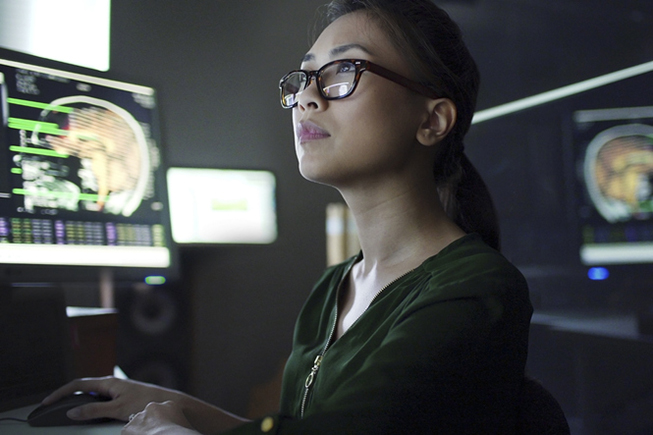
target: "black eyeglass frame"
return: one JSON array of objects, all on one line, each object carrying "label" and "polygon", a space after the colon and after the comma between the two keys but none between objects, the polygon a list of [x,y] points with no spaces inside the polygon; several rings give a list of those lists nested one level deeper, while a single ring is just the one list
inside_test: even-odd
[{"label": "black eyeglass frame", "polygon": [[[355,90],[363,72],[368,71],[430,98],[440,98],[440,95],[430,88],[417,82],[369,61],[358,59],[338,59],[324,65],[317,70],[293,70],[283,76],[279,83],[281,104],[283,108],[290,109],[298,105],[297,101],[291,106],[284,104],[284,84],[292,74],[301,73],[307,78],[304,86],[297,94],[304,91],[312,82],[314,77],[318,85],[318,89],[322,97],[327,100],[336,100],[345,98],[351,95]],[[355,75],[350,89],[344,94],[336,96],[330,96],[325,94],[324,87],[322,83],[322,74],[325,69],[335,64],[341,63],[349,63],[354,65],[355,69]]]}]

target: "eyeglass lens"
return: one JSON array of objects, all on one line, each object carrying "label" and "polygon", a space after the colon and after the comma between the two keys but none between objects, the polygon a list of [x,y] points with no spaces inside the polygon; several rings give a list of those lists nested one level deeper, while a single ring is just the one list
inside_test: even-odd
[{"label": "eyeglass lens", "polygon": [[[356,66],[350,62],[339,62],[325,65],[317,73],[317,80],[320,91],[323,96],[328,99],[334,99],[341,98],[348,95],[353,88],[356,76]],[[282,85],[282,101],[285,107],[289,107],[294,106],[297,102],[298,97],[308,84],[308,74],[301,71],[297,71],[288,75]]]}]

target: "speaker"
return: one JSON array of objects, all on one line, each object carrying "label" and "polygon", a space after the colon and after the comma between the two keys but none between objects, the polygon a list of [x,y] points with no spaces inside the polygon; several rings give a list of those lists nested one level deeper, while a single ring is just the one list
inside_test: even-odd
[{"label": "speaker", "polygon": [[115,293],[115,301],[118,314],[117,363],[129,378],[162,386],[168,388],[183,390],[188,386],[191,344],[190,335],[190,317],[188,297],[181,288],[175,285],[150,286],[143,283],[125,288],[116,288]]},{"label": "speaker", "polygon": [[39,402],[50,392],[71,379],[72,371],[71,352],[64,293],[60,288],[47,286],[13,286],[0,285],[0,412],[19,408]]}]

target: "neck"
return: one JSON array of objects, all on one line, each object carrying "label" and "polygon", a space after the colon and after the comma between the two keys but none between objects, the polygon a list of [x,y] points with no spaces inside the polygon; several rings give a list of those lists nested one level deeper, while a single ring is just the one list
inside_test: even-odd
[{"label": "neck", "polygon": [[364,257],[361,266],[363,274],[373,272],[394,274],[417,267],[426,259],[436,254],[453,241],[463,236],[464,232],[447,217],[438,199],[435,188],[427,190],[422,189],[404,189],[392,190],[384,189],[382,194],[368,191],[364,192],[341,191],[354,217],[357,226],[359,238]]}]

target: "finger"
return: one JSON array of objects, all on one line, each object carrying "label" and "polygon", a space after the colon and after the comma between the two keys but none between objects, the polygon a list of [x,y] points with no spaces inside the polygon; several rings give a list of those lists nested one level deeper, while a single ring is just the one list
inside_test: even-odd
[{"label": "finger", "polygon": [[121,435],[126,435],[139,434],[143,432],[138,428],[139,424],[139,421],[137,421],[137,415],[133,415],[135,416],[130,416],[130,418],[121,431]]},{"label": "finger", "polygon": [[49,405],[65,397],[73,394],[79,391],[90,393],[93,392],[111,397],[110,390],[111,382],[111,378],[87,378],[83,379],[77,379],[57,389],[44,399],[43,399],[42,404]]},{"label": "finger", "polygon": [[89,420],[103,418],[110,418],[118,420],[126,420],[121,417],[111,402],[106,402],[104,403],[98,403],[85,405],[73,408],[66,413],[68,417],[73,420]]},{"label": "finger", "polygon": [[61,399],[62,398],[70,395],[77,391],[80,391],[80,380],[75,380],[59,388],[43,399],[42,404],[49,405]]}]

